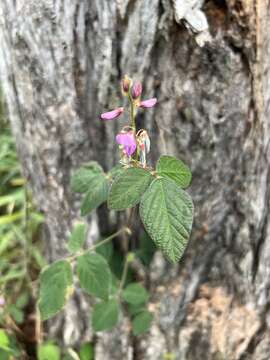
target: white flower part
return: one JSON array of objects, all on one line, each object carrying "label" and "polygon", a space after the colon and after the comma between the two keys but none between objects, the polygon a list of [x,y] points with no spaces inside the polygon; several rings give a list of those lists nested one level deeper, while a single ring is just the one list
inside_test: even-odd
[{"label": "white flower part", "polygon": [[140,163],[145,169],[146,165],[146,155],[145,151],[142,151],[141,149],[140,154]]},{"label": "white flower part", "polygon": [[144,144],[146,153],[149,153],[150,151],[150,139],[146,130],[143,130],[140,135],[139,137],[141,142],[142,143]]},{"label": "white flower part", "polygon": [[148,134],[145,138],[145,141],[146,153],[149,153],[150,151],[150,140],[148,136]]}]

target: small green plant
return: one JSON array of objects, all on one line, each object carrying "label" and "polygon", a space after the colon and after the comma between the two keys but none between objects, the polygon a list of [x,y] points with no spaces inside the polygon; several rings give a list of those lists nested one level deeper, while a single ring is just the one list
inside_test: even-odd
[{"label": "small green plant", "polygon": [[[191,173],[189,169],[182,161],[167,155],[161,156],[154,169],[148,164],[147,157],[150,150],[150,140],[146,129],[137,129],[136,118],[137,111],[141,108],[150,108],[156,105],[158,99],[141,100],[142,87],[140,83],[136,82],[125,76],[122,83],[122,92],[129,102],[130,123],[124,127],[116,137],[120,150],[120,163],[107,174],[97,162],[91,162],[84,165],[73,174],[71,181],[72,190],[84,195],[81,207],[81,215],[85,216],[106,201],[110,210],[121,211],[139,206],[139,215],[149,237],[144,237],[144,247],[134,252],[130,252],[126,255],[120,278],[116,277],[109,254],[111,250],[108,246],[113,238],[124,236],[129,238],[133,236],[130,217],[137,213],[130,211],[129,221],[115,233],[85,249],[84,246],[87,234],[87,226],[82,222],[78,222],[73,229],[67,245],[70,255],[46,267],[41,274],[39,306],[42,319],[45,320],[53,316],[62,309],[73,291],[74,268],[82,290],[98,299],[92,311],[92,326],[95,331],[101,331],[110,329],[118,323],[121,311],[127,311],[131,318],[132,329],[134,335],[140,335],[149,329],[153,315],[147,308],[149,294],[142,284],[131,280],[127,281],[129,266],[137,256],[143,262],[149,262],[153,253],[152,240],[170,262],[175,263],[179,261],[187,245],[192,227],[193,217],[193,204],[189,195],[185,190],[191,183]],[[124,106],[102,114],[101,119],[105,121],[113,120],[125,112]],[[145,246],[148,241],[151,246]]]}]

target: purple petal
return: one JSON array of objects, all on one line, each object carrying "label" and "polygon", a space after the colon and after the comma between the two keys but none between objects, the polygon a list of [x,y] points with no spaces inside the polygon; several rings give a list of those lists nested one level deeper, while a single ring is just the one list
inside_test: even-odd
[{"label": "purple petal", "polygon": [[126,152],[126,154],[130,157],[136,150],[136,144],[132,144],[131,146],[124,146],[124,148]]},{"label": "purple petal", "polygon": [[124,110],[124,109],[125,108],[122,107],[118,108],[112,111],[101,114],[101,116],[100,116],[102,120],[111,120],[115,118],[116,118],[121,115]]},{"label": "purple petal", "polygon": [[123,146],[125,151],[128,156],[131,156],[135,151],[137,146],[135,136],[134,138],[134,133],[131,131],[124,133],[117,134],[116,139],[117,143]]},{"label": "purple petal", "polygon": [[156,98],[152,98],[147,100],[141,101],[139,106],[143,108],[150,108],[155,106],[157,102],[157,99]]}]

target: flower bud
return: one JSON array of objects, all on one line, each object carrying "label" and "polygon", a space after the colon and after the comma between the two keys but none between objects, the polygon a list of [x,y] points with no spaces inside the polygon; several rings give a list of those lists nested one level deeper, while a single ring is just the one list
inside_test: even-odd
[{"label": "flower bud", "polygon": [[139,82],[135,82],[132,87],[131,89],[131,93],[132,97],[134,100],[139,98],[141,96],[142,90],[142,84]]},{"label": "flower bud", "polygon": [[143,108],[150,108],[155,106],[157,102],[157,99],[155,98],[150,98],[152,99],[145,100],[140,102],[139,106]]},{"label": "flower bud", "polygon": [[115,118],[116,118],[121,115],[124,110],[124,109],[125,108],[122,107],[118,108],[109,112],[108,112],[101,114],[100,118],[103,120],[111,120]]},{"label": "flower bud", "polygon": [[132,80],[126,75],[125,75],[122,81],[122,90],[124,95],[127,95],[130,89],[131,83],[132,85]]}]

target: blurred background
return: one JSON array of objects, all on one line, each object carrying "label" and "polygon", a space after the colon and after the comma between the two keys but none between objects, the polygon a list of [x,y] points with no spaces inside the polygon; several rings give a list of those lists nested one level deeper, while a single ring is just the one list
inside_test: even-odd
[{"label": "blurred background", "polygon": [[[101,360],[270,360],[269,314],[270,292],[270,145],[270,5],[269,0],[42,0],[0,1],[0,7],[0,336],[0,360],[23,359],[54,360],[62,359]],[[150,135],[152,148],[149,162],[154,165],[161,154],[175,155],[189,165],[194,176],[189,191],[195,203],[195,220],[190,243],[179,265],[173,266],[166,261],[145,235],[139,220],[132,244],[138,266],[129,273],[129,278],[142,281],[150,293],[150,305],[154,320],[148,333],[142,336],[133,336],[128,318],[124,316],[117,328],[109,332],[95,334],[90,327],[91,302],[77,287],[64,311],[42,325],[37,311],[38,277],[43,266],[66,255],[68,237],[75,220],[82,220],[89,224],[88,245],[114,231],[125,221],[125,214],[110,214],[104,205],[83,220],[79,213],[79,197],[70,190],[70,177],[82,163],[97,160],[107,171],[119,161],[114,135],[128,122],[125,117],[106,123],[100,121],[99,114],[124,104],[119,83],[125,74],[143,83],[143,98],[157,97],[158,105],[153,109],[138,114],[138,126],[147,130]],[[121,256],[127,252],[124,239],[119,236],[105,252],[117,277],[122,269]]]}]

